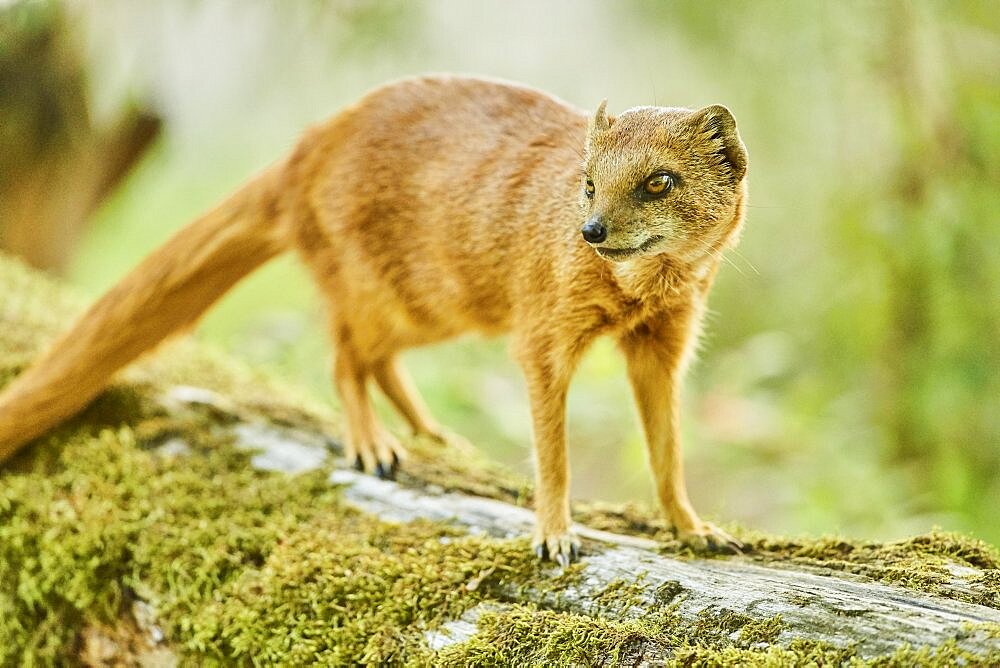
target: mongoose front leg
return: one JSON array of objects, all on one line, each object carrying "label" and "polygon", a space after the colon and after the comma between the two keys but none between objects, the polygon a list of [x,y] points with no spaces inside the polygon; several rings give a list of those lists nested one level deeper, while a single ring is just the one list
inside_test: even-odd
[{"label": "mongoose front leg", "polygon": [[565,418],[566,400],[572,363],[565,359],[557,359],[552,348],[538,348],[520,355],[529,393],[533,425],[536,484],[535,492],[536,526],[532,547],[541,559],[548,558],[565,567],[578,557],[580,541],[572,531],[569,507],[569,470],[565,434]]},{"label": "mongoose front leg", "polygon": [[652,326],[642,326],[622,339],[630,379],[643,426],[658,498],[679,539],[697,550],[738,552],[742,546],[724,531],[700,519],[692,507],[686,491],[679,431],[679,405],[684,359],[689,343],[690,313],[679,313],[675,319]]}]

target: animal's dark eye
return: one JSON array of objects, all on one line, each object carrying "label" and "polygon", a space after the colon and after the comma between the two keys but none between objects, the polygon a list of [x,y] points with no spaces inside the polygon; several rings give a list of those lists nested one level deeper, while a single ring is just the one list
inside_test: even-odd
[{"label": "animal's dark eye", "polygon": [[659,197],[664,195],[672,189],[674,185],[674,179],[670,174],[662,173],[657,173],[646,179],[643,188],[647,194],[655,197]]},{"label": "animal's dark eye", "polygon": [[585,184],[585,193],[588,198],[592,198],[595,193],[595,186],[592,180],[588,178]]}]

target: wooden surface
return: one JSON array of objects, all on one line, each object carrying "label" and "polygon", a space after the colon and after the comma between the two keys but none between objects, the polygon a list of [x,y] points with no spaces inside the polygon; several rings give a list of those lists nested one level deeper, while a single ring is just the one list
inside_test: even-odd
[{"label": "wooden surface", "polygon": [[[969,632],[969,624],[1000,623],[1000,611],[883,584],[834,570],[759,564],[748,557],[684,560],[661,554],[653,540],[604,532],[577,525],[576,529],[583,540],[583,577],[567,591],[560,593],[559,608],[584,613],[598,612],[597,598],[615,581],[641,582],[642,594],[625,614],[638,617],[651,608],[677,602],[679,615],[695,620],[705,610],[734,611],[762,621],[780,613],[784,627],[778,643],[799,637],[822,640],[845,646],[857,643],[860,656],[874,656],[891,652],[901,646],[936,645],[955,638],[963,648],[982,653],[998,642]],[[474,533],[506,538],[530,534],[534,516],[530,510],[491,499],[444,491],[433,486],[414,488],[343,468],[331,473],[330,482],[341,487],[345,499],[360,510],[390,522],[407,522],[420,519],[448,522]],[[260,468],[298,473],[322,465],[326,458],[323,438],[264,425],[236,426],[241,442],[262,452],[252,460]],[[477,608],[428,638],[438,648],[467,638],[475,632],[474,619],[483,611]],[[505,592],[511,601],[551,604],[542,588],[536,591]],[[646,660],[666,654],[667,649],[650,647]],[[955,588],[960,588],[971,569],[956,573]],[[551,577],[559,571],[541,568],[539,578]]]},{"label": "wooden surface", "polygon": [[[608,600],[602,595],[617,582],[636,583],[626,605],[612,616],[637,618],[654,609],[672,605],[684,619],[697,620],[700,616],[733,612],[763,621],[781,614],[783,629],[775,642],[785,645],[794,638],[822,640],[841,646],[854,646],[862,658],[888,654],[902,646],[935,646],[953,639],[963,649],[985,654],[1000,641],[972,631],[975,624],[1000,624],[1000,610],[960,602],[817,567],[786,567],[758,562],[747,556],[706,559],[680,559],[660,552],[655,541],[576,526],[583,540],[581,575],[556,595],[545,581],[560,575],[556,565],[540,564],[538,587],[500,591],[499,601],[484,603],[425,635],[430,648],[440,649],[467,639],[476,633],[476,621],[483,612],[503,609],[518,602],[580,613],[609,615]],[[528,535],[534,519],[530,510],[499,501],[447,491],[433,485],[409,487],[339,467],[328,477],[331,484],[341,487],[344,499],[359,510],[389,522],[407,522],[422,519],[449,523],[475,534],[504,538]],[[339,458],[325,435],[260,423],[236,422],[229,423],[239,445],[256,451],[251,463],[262,470],[296,473],[320,468]],[[177,387],[163,401],[172,410],[183,410],[186,404],[228,413],[226,400],[200,388]],[[153,618],[138,623],[149,637],[156,654],[146,656],[150,665],[174,666],[178,659],[169,651]],[[645,641],[632,649],[627,658],[629,665],[655,665],[671,656],[672,648]],[[188,450],[186,444],[172,439],[159,447],[176,456]],[[963,580],[973,569],[956,572],[956,589]]]}]

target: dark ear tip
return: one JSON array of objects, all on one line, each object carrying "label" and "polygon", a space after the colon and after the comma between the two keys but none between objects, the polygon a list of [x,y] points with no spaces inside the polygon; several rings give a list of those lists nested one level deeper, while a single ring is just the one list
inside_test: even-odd
[{"label": "dark ear tip", "polygon": [[735,126],[736,123],[735,118],[729,108],[720,104],[714,104],[704,108],[697,113],[707,118],[712,118],[730,123]]},{"label": "dark ear tip", "polygon": [[714,104],[692,113],[691,122],[701,138],[708,138],[714,141],[721,141],[722,146],[714,149],[721,153],[730,167],[734,177],[738,182],[746,175],[747,159],[746,149],[739,135],[735,119],[728,108],[720,104]]}]

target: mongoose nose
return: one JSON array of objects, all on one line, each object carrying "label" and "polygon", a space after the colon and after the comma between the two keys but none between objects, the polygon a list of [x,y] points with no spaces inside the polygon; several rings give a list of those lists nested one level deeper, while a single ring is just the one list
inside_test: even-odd
[{"label": "mongoose nose", "polygon": [[607,237],[607,229],[599,220],[591,218],[582,226],[581,231],[584,239],[589,243],[602,243]]}]

